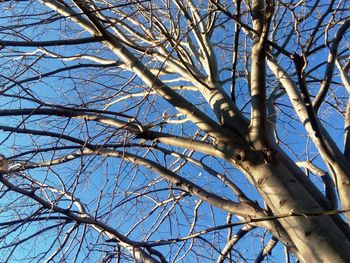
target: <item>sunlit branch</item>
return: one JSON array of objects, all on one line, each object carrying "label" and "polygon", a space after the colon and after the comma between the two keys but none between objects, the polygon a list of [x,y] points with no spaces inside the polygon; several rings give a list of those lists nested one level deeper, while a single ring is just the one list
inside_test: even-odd
[{"label": "sunlit branch", "polygon": [[[106,44],[127,64],[131,64],[134,71],[148,86],[153,88],[164,98],[195,123],[198,127],[214,137],[215,138],[222,138],[228,135],[223,135],[222,127],[220,127],[195,107],[168,87],[156,77],[135,57],[112,35],[105,29],[95,17],[87,13],[87,15],[96,27],[98,32],[104,36]],[[241,136],[245,131],[245,120],[239,111],[226,94],[222,91],[220,87],[209,88],[203,87],[202,90],[204,96],[209,103],[221,122],[228,126],[235,127],[235,129],[240,130]],[[84,27],[91,32],[97,33],[96,30],[92,31],[91,27]],[[88,12],[85,7],[81,6],[79,7],[87,12]],[[221,99],[220,105],[214,102]],[[220,135],[216,132],[221,130],[222,131]],[[203,85],[201,81],[199,82]]]},{"label": "sunlit branch", "polygon": [[55,258],[55,256],[59,254],[59,253],[65,246],[68,242],[72,233],[78,229],[79,225],[79,224],[76,223],[76,224],[71,227],[71,228],[66,231],[64,238],[60,243],[59,247],[52,253],[50,257],[48,257],[47,262],[49,262]]},{"label": "sunlit branch", "polygon": [[267,1],[266,6],[265,5],[265,1],[259,0],[254,0],[252,4],[252,11],[253,27],[257,34],[258,35],[253,35],[253,41],[251,61],[251,75],[250,84],[251,88],[250,92],[251,96],[251,117],[248,137],[250,142],[255,149],[263,149],[269,146],[266,121],[267,121],[266,114],[266,68],[265,64],[266,56],[266,42],[268,35],[270,23],[274,6],[272,1]]},{"label": "sunlit branch", "polygon": [[335,186],[333,181],[329,174],[325,171],[321,169],[309,161],[305,161],[303,162],[298,162],[297,164],[301,167],[303,167],[307,169],[314,174],[320,177],[322,180],[324,184],[325,188],[325,192],[326,196],[329,200],[332,205],[332,208],[335,209],[338,207],[337,200],[337,195],[335,190]]},{"label": "sunlit branch", "polygon": [[348,93],[350,94],[350,77],[348,77],[347,72],[349,72],[350,68],[350,64],[348,61],[346,64],[343,69],[338,59],[336,59],[335,63],[340,73],[340,75],[342,82],[344,85]]},{"label": "sunlit branch", "polygon": [[[0,110],[0,116],[17,116],[28,115],[30,116],[39,115],[58,116],[70,118],[78,118],[87,121],[93,121],[108,125],[120,129],[125,129],[136,135],[140,138],[151,140],[170,145],[200,151],[204,153],[222,156],[222,154],[219,149],[207,143],[179,136],[175,136],[160,132],[149,130],[136,121],[132,120],[128,122],[109,117],[105,115],[78,110],[53,108],[32,108],[30,109],[22,109]],[[11,129],[10,127],[1,127],[3,128],[10,129],[14,133],[15,128]]]},{"label": "sunlit branch", "polygon": [[279,91],[279,86],[275,88],[274,88],[270,95],[268,97],[266,102],[267,112],[267,133],[269,137],[269,142],[273,144],[276,143],[278,144],[277,131],[276,132],[277,120],[277,113],[275,105],[276,100],[285,94],[284,93],[284,92]]},{"label": "sunlit branch", "polygon": [[[329,168],[338,191],[342,204],[344,208],[350,207],[350,190],[347,183],[350,177],[348,168],[346,168],[346,161],[339,149],[333,140],[314,114],[310,116],[300,91],[297,88],[294,82],[288,74],[280,67],[276,61],[270,58],[268,64],[271,70],[279,80],[282,85],[285,89],[288,96],[301,122],[304,126],[308,134],[311,138],[318,149]],[[318,124],[317,125],[318,131],[314,130],[315,126],[311,124],[311,119]],[[321,133],[323,137],[319,137]],[[317,131],[319,135],[316,135]],[[311,107],[310,103],[309,107]]]},{"label": "sunlit branch", "polygon": [[[134,98],[143,97],[150,95],[157,94],[155,91],[146,91],[144,92],[139,92],[126,95],[117,98],[111,102],[110,102],[105,106],[107,107],[122,101],[125,100]],[[197,88],[193,86],[187,86],[183,85],[185,86],[172,86],[170,87],[174,90],[185,91],[191,90],[189,91],[197,91]],[[154,69],[157,70],[159,69]]]},{"label": "sunlit branch", "polygon": [[69,56],[65,55],[57,54],[53,52],[43,48],[39,48],[32,52],[22,53],[22,56],[31,56],[35,55],[39,53],[45,54],[46,56],[54,59],[58,59],[62,61],[66,61],[85,60],[90,60],[95,62],[101,64],[107,65],[116,63],[116,61],[111,59],[104,59],[104,58],[92,55],[82,54],[77,54]]},{"label": "sunlit branch", "polygon": [[278,239],[276,237],[272,237],[266,245],[260,252],[255,260],[255,263],[259,263],[262,262],[267,255],[270,254],[273,249],[277,244],[278,243]]},{"label": "sunlit branch", "polygon": [[[211,119],[192,104],[190,103],[166,85],[158,78],[139,60],[113,35],[105,29],[103,25],[90,13],[85,13],[91,22],[83,21],[73,21],[77,23],[92,34],[103,36],[104,40],[103,42],[128,65],[132,68],[137,75],[150,87],[154,89],[166,100],[189,118],[201,129],[214,137],[219,138],[225,133],[221,127]],[[73,12],[65,7],[63,7],[51,1],[44,1],[44,3],[62,14],[69,14]],[[86,7],[82,6],[80,3],[76,2],[80,9],[87,12]]]},{"label": "sunlit branch", "polygon": [[344,138],[344,156],[348,159],[346,160],[350,161],[350,100],[349,98],[347,103],[346,110],[345,121]]},{"label": "sunlit branch", "polygon": [[222,250],[220,255],[216,263],[223,263],[226,259],[236,243],[240,240],[248,233],[255,228],[254,226],[247,224],[248,225],[244,225],[241,229],[238,230],[234,236],[230,239]]},{"label": "sunlit branch", "polygon": [[337,33],[331,44],[330,51],[328,57],[326,70],[321,85],[320,89],[318,93],[313,102],[313,107],[316,113],[316,115],[318,111],[325,98],[330,86],[333,76],[335,62],[337,57],[338,49],[340,43],[345,33],[350,26],[350,19],[347,19],[341,26],[337,32]]},{"label": "sunlit branch", "polygon": [[[231,81],[231,98],[235,103],[236,97],[235,93],[236,89],[236,76],[237,70],[238,58],[239,42],[239,38],[241,30],[240,31],[240,27],[236,22],[235,26],[234,45],[234,50],[232,58]],[[241,0],[238,0],[237,3],[237,7],[236,14],[238,21],[239,19],[241,10]]]}]

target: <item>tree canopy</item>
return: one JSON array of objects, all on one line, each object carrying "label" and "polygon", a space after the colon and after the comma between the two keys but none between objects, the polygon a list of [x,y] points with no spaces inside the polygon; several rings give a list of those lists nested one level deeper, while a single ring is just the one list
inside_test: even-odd
[{"label": "tree canopy", "polygon": [[206,0],[38,0],[8,1],[1,1],[0,59],[1,63],[0,85],[0,154],[0,256],[7,262],[258,262],[266,259],[273,262],[350,262],[350,138],[348,134],[350,122],[349,0],[276,1],[272,0],[232,1]]}]

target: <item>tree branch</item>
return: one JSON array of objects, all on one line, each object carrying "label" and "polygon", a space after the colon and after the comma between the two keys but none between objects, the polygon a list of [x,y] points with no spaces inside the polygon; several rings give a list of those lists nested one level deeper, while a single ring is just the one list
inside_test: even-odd
[{"label": "tree branch", "polygon": [[0,40],[0,46],[5,46],[24,47],[40,47],[57,46],[61,46],[74,45],[91,43],[100,42],[104,39],[100,36],[93,36],[95,37],[90,37],[78,39],[57,40],[45,41],[16,41]]},{"label": "tree branch", "polygon": [[272,237],[266,246],[262,249],[257,257],[254,262],[254,263],[258,263],[262,262],[266,255],[270,254],[273,248],[277,245],[278,241],[279,240],[275,237]]},{"label": "tree branch", "polygon": [[230,239],[222,250],[220,255],[216,263],[223,263],[226,259],[231,251],[234,245],[248,233],[256,227],[253,226],[248,224],[246,225],[245,225]]},{"label": "tree branch", "polygon": [[332,179],[329,174],[325,171],[321,169],[309,161],[305,161],[303,162],[298,162],[297,165],[301,167],[303,167],[307,169],[314,174],[320,177],[324,183],[326,196],[330,202],[332,206],[333,209],[337,209],[338,205],[337,195],[335,190],[335,186]]},{"label": "tree branch", "polygon": [[273,1],[267,1],[266,6],[265,5],[265,1],[261,0],[254,0],[252,6],[253,29],[257,32],[257,35],[253,35],[253,42],[251,62],[251,88],[250,92],[251,96],[251,119],[249,129],[248,137],[251,144],[256,150],[261,150],[269,146],[266,123],[266,68],[265,64],[266,54],[266,43],[268,35],[270,23],[274,8]]},{"label": "tree branch", "polygon": [[316,114],[317,114],[322,103],[323,103],[330,86],[331,81],[332,81],[334,69],[334,65],[337,57],[338,49],[340,43],[346,31],[350,26],[350,19],[348,18],[341,26],[337,32],[337,33],[335,37],[332,41],[332,46],[330,47],[330,51],[328,57],[326,70],[323,79],[320,89],[313,102],[313,107]]},{"label": "tree branch", "polygon": [[121,234],[113,228],[93,218],[89,215],[87,213],[83,214],[78,214],[69,210],[60,207],[50,202],[45,200],[37,195],[32,191],[28,191],[19,187],[13,184],[2,175],[0,173],[0,182],[4,184],[9,189],[34,200],[39,203],[45,208],[47,209],[64,215],[79,223],[91,225],[100,232],[105,232],[110,238],[114,238],[119,240],[118,244],[130,251],[135,258],[143,261],[149,263],[154,263],[159,262],[153,258],[137,246],[136,247],[137,242],[132,241]]},{"label": "tree branch", "polygon": [[[204,153],[222,157],[223,153],[217,147],[207,143],[191,139],[192,138],[185,138],[155,131],[149,130],[141,124],[132,120],[128,122],[107,116],[102,114],[103,111],[95,113],[88,111],[77,110],[73,109],[47,108],[29,108],[25,109],[20,109],[0,110],[0,116],[16,116],[27,115],[32,116],[37,115],[58,116],[70,118],[77,118],[86,121],[93,121],[109,125],[118,129],[122,129],[127,130],[135,134],[139,138],[158,141],[159,142],[170,145],[199,151]],[[7,127],[10,130],[14,132],[15,128]],[[33,133],[38,132],[33,129]],[[7,126],[3,126],[4,129]]]}]

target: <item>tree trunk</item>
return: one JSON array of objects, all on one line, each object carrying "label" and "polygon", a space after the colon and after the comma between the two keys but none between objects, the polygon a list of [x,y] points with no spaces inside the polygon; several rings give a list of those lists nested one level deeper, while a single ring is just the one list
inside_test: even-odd
[{"label": "tree trunk", "polygon": [[[297,215],[312,213],[318,214],[331,209],[331,205],[317,188],[309,182],[307,177],[294,162],[280,150],[271,150],[269,159],[267,160],[266,153],[248,150],[244,155],[248,159],[237,160],[237,155],[230,160],[236,167],[238,162],[242,171],[250,180],[259,191],[265,202],[271,210],[273,215],[289,214],[292,215],[278,220],[294,244],[284,244],[288,247],[292,245],[297,249],[297,254],[303,262],[350,262],[350,234],[348,225],[337,215],[333,216],[324,215],[308,216],[292,216],[295,212]],[[274,233],[279,239],[278,233]]]}]

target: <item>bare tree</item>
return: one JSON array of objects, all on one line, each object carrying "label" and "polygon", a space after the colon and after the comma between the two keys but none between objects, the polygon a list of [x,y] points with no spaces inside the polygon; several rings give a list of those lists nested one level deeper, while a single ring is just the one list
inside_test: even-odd
[{"label": "bare tree", "polygon": [[116,1],[106,0],[27,0],[21,1],[1,1],[1,107],[0,111],[1,153],[0,255],[7,262],[184,262],[260,262],[267,258],[275,262],[299,260],[303,262],[350,262],[350,135],[350,111],[349,10],[349,0],[312,1],[127,0]]}]

